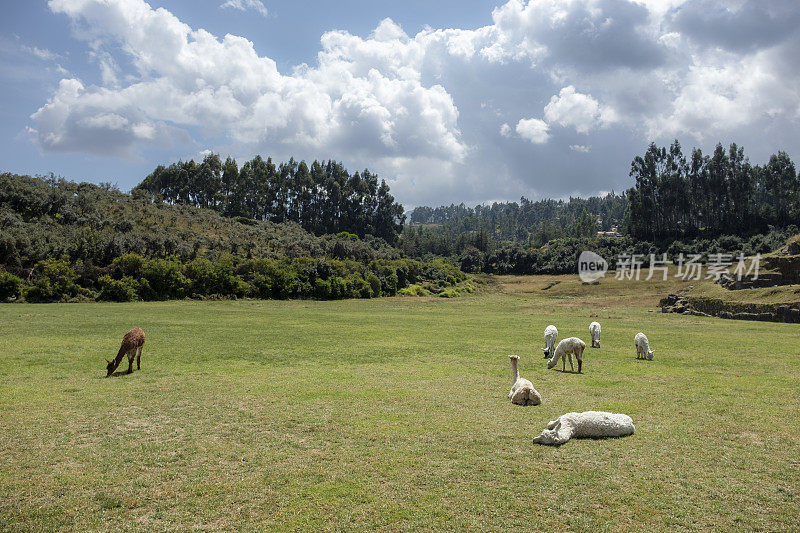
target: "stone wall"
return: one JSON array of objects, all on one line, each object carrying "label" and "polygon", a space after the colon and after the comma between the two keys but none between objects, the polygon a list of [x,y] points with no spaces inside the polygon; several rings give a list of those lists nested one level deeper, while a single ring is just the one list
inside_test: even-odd
[{"label": "stone wall", "polygon": [[800,304],[765,304],[726,302],[720,299],[699,297],[689,297],[675,294],[671,294],[659,302],[663,313],[671,312],[697,316],[710,316],[729,319],[767,321],[777,322],[800,323]]}]

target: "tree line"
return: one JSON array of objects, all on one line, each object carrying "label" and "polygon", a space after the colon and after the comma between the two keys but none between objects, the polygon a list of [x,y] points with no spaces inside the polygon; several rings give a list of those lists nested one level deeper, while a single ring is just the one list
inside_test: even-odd
[{"label": "tree line", "polygon": [[704,155],[699,148],[693,148],[689,157],[684,156],[679,142],[675,140],[669,147],[659,147],[651,143],[644,155],[635,157],[631,165],[630,175],[636,182],[627,192],[629,207],[626,229],[633,237],[660,242],[699,237],[712,238],[726,234],[744,236],[767,232],[770,226],[785,228],[792,224],[800,224],[800,178],[792,161],[786,153],[781,151],[771,156],[765,165],[751,165],[742,148],[733,143],[726,151],[721,144],[717,145],[712,155]]},{"label": "tree line", "polygon": [[314,235],[348,232],[360,236],[371,235],[382,238],[391,244],[396,241],[405,221],[404,207],[395,201],[386,182],[368,170],[351,174],[341,164],[330,160],[326,162],[313,161],[310,166],[304,161],[297,162],[293,159],[276,165],[269,156],[265,161],[259,154],[239,167],[236,161],[229,157],[223,162],[218,155],[211,153],[199,164],[192,160],[173,163],[168,166],[160,165],[135,188],[156,195],[168,203],[189,205],[211,209],[225,216],[271,221],[276,223],[295,222]]},{"label": "tree line", "polygon": [[473,290],[462,271],[442,258],[422,262],[404,257],[381,238],[345,233],[315,236],[293,222],[276,223],[245,218],[229,218],[209,209],[154,201],[150,193],[138,189],[128,195],[106,184],[75,183],[54,177],[40,178],[0,173],[0,302],[9,299],[20,301],[153,300],[190,297],[311,298],[322,299],[365,298],[398,294],[453,296]]},{"label": "tree line", "polygon": [[[681,253],[764,253],[782,246],[800,224],[800,179],[794,164],[785,152],[777,152],[765,165],[751,165],[742,148],[733,143],[727,151],[719,143],[710,157],[695,148],[688,159],[683,156],[679,142],[667,147],[649,146],[644,155],[633,158],[630,174],[635,185],[624,193],[584,199],[521,201],[468,207],[463,204],[437,207],[418,207],[409,214],[410,225],[406,227],[397,245],[403,254],[415,256],[447,256],[469,272],[530,274],[574,272],[576,256],[584,249],[598,250],[610,263],[617,254],[626,251],[644,254],[667,253],[671,259]],[[616,235],[599,235],[617,227]]]},{"label": "tree line", "polygon": [[526,247],[540,247],[554,239],[574,237],[578,238],[595,236],[598,230],[609,231],[622,224],[627,207],[626,196],[612,192],[602,197],[571,198],[567,201],[550,199],[531,201],[524,197],[518,202],[496,202],[491,205],[468,207],[463,204],[437,207],[419,206],[409,213],[410,225],[405,228],[398,245],[404,253],[414,256],[429,254],[448,256],[461,254],[466,248],[475,248],[485,254],[512,243]]}]

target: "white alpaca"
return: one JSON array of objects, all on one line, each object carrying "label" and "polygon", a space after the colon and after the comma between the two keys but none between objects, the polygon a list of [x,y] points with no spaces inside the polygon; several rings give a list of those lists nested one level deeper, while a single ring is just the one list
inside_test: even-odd
[{"label": "white alpaca", "polygon": [[636,431],[632,420],[628,415],[597,411],[587,411],[582,413],[572,412],[562,415],[556,420],[550,422],[540,435],[534,438],[532,442],[549,445],[562,445],[572,437],[580,438],[621,437],[631,435]]},{"label": "white alpaca", "polygon": [[562,361],[562,371],[565,371],[566,358],[569,357],[571,369],[574,373],[574,368],[572,358],[573,353],[578,361],[578,373],[582,372],[582,355],[586,346],[583,341],[576,337],[570,337],[560,341],[548,363],[548,369],[553,368],[561,357]]},{"label": "white alpaca", "polygon": [[508,396],[514,404],[523,405],[539,405],[541,402],[541,396],[535,389],[529,380],[519,377],[518,368],[518,364],[519,356],[515,355],[510,356],[513,384]]},{"label": "white alpaca", "polygon": [[558,334],[557,328],[553,325],[548,325],[545,329],[544,333],[545,343],[545,347],[542,349],[544,353],[544,358],[549,358],[553,351],[555,346],[555,341],[557,340]]},{"label": "white alpaca", "polygon": [[637,353],[637,359],[643,359],[652,360],[654,355],[654,351],[650,350],[649,346],[649,342],[647,338],[644,333],[640,332],[635,335],[634,341]]},{"label": "white alpaca", "polygon": [[594,321],[589,325],[589,329],[591,340],[591,348],[600,348],[600,339],[601,327],[598,322]]}]

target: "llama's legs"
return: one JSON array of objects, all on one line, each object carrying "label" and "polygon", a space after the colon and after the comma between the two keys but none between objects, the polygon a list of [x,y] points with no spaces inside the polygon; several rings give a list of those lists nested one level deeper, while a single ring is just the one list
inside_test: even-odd
[{"label": "llama's legs", "polygon": [[567,355],[562,355],[562,372],[565,372],[566,356]]},{"label": "llama's legs", "polygon": [[573,433],[573,427],[568,424],[559,423],[554,430],[555,434],[553,440],[553,444],[560,445],[568,441],[571,437]]},{"label": "llama's legs", "polygon": [[134,358],[135,356],[136,350],[135,348],[129,352],[127,354],[129,362],[129,366],[127,372],[129,374],[133,372],[133,368],[132,367]]},{"label": "llama's legs", "polygon": [[575,355],[578,363],[578,373],[582,373],[582,358],[583,357]]},{"label": "llama's legs", "polygon": [[136,361],[137,365],[137,370],[140,370],[140,360],[143,347],[141,346],[140,346],[137,351]]},{"label": "llama's legs", "polygon": [[574,368],[572,354],[571,352],[569,355],[569,360],[571,368],[571,372],[574,372]]}]

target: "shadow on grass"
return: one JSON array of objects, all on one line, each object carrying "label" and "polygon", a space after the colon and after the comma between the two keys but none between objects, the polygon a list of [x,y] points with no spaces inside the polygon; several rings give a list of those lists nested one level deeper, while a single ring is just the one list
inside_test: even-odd
[{"label": "shadow on grass", "polygon": [[119,377],[127,375],[131,375],[136,372],[135,370],[129,373],[126,368],[123,370],[118,370],[111,374],[102,376],[103,380],[104,378]]}]

